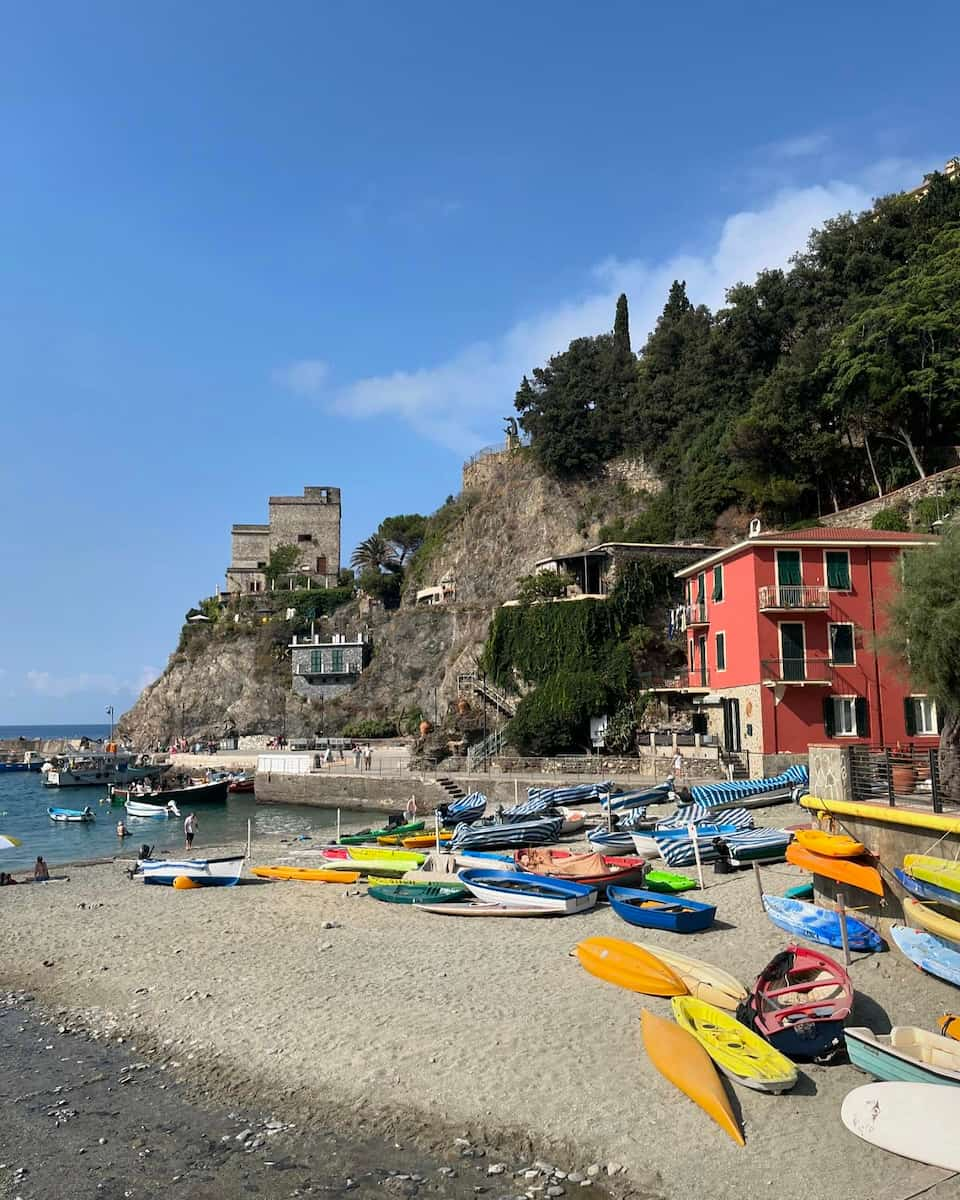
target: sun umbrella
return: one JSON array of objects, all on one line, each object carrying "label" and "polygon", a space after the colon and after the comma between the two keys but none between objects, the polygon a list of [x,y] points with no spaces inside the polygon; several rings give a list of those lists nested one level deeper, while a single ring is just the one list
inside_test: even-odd
[{"label": "sun umbrella", "polygon": [[8,849],[21,845],[20,841],[14,837],[0,834],[0,849]]}]

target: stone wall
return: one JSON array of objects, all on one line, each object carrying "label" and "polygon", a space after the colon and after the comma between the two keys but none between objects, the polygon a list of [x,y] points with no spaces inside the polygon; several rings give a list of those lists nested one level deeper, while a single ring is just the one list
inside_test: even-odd
[{"label": "stone wall", "polygon": [[654,495],[663,489],[663,482],[643,458],[634,456],[614,459],[604,465],[604,477],[610,481],[625,483],[630,490],[636,493],[646,492]]},{"label": "stone wall", "polygon": [[851,528],[869,528],[876,513],[887,508],[900,508],[906,515],[918,500],[937,495],[947,485],[960,481],[960,466],[956,466],[914,482],[897,490],[834,514],[828,514],[820,517],[820,524],[828,527]]},{"label": "stone wall", "polygon": [[515,451],[504,448],[500,450],[492,450],[481,452],[474,458],[464,463],[462,469],[462,487],[464,491],[478,490],[487,486],[492,482],[501,466],[508,464],[515,455]]},{"label": "stone wall", "polygon": [[[301,563],[304,569],[316,574],[322,574],[317,567],[317,556],[326,558],[326,575],[335,585],[340,563],[340,535],[341,509],[339,488],[327,487],[305,487],[303,497],[269,497],[270,551],[282,545],[296,545],[301,551]],[[310,535],[311,542],[298,542],[299,535]]]},{"label": "stone wall", "polygon": [[851,755],[848,747],[829,745],[810,745],[809,750],[809,779],[810,793],[825,800],[850,801],[854,799],[852,791],[851,776]]}]

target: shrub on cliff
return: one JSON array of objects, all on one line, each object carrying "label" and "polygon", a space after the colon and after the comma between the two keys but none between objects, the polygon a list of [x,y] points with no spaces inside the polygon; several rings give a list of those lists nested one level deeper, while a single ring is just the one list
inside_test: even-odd
[{"label": "shrub on cliff", "polygon": [[900,509],[893,507],[880,509],[874,516],[871,522],[871,528],[875,530],[902,532],[908,532],[909,524],[904,513]]}]

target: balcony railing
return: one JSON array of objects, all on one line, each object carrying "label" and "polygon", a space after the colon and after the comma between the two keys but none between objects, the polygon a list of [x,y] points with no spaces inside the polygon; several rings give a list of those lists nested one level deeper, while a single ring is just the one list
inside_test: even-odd
[{"label": "balcony railing", "polygon": [[761,661],[761,679],[766,684],[830,684],[833,667],[830,660],[825,657],[807,658],[770,659]]},{"label": "balcony railing", "polygon": [[685,670],[676,672],[669,676],[653,680],[654,688],[664,690],[709,689],[708,671],[697,669],[693,671]]},{"label": "balcony railing", "polygon": [[759,611],[806,609],[827,609],[829,605],[829,590],[821,586],[799,585],[777,585],[758,588]]},{"label": "balcony railing", "polygon": [[707,606],[704,602],[697,603],[686,605],[684,610],[687,627],[699,625],[704,625],[708,623]]},{"label": "balcony railing", "polygon": [[315,670],[311,665],[295,664],[293,674],[297,676],[347,676],[360,674],[362,669],[359,665],[345,664],[338,666],[321,667]]}]

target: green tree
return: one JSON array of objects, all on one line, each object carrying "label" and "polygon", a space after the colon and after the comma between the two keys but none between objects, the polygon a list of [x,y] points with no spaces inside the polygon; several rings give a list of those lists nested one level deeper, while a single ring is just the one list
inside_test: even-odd
[{"label": "green tree", "polygon": [[402,574],[394,571],[381,571],[378,567],[370,566],[361,571],[358,581],[359,587],[369,595],[379,599],[386,609],[395,608],[399,605],[402,586]]},{"label": "green tree", "polygon": [[558,598],[564,596],[567,588],[575,582],[572,576],[567,572],[544,571],[518,578],[517,598],[523,603],[544,599]]},{"label": "green tree", "polygon": [[382,568],[389,569],[397,564],[397,557],[393,548],[380,533],[374,533],[364,540],[357,546],[351,557],[351,566],[362,569],[371,568],[378,570]]},{"label": "green tree", "polygon": [[264,573],[269,583],[274,584],[283,578],[294,573],[300,561],[300,551],[296,545],[288,544],[276,546],[270,553],[268,563]]},{"label": "green tree", "polygon": [[397,562],[402,565],[408,556],[413,555],[422,544],[426,535],[427,518],[420,514],[402,514],[386,518],[382,521],[378,530],[378,536],[384,540],[393,551]]}]

